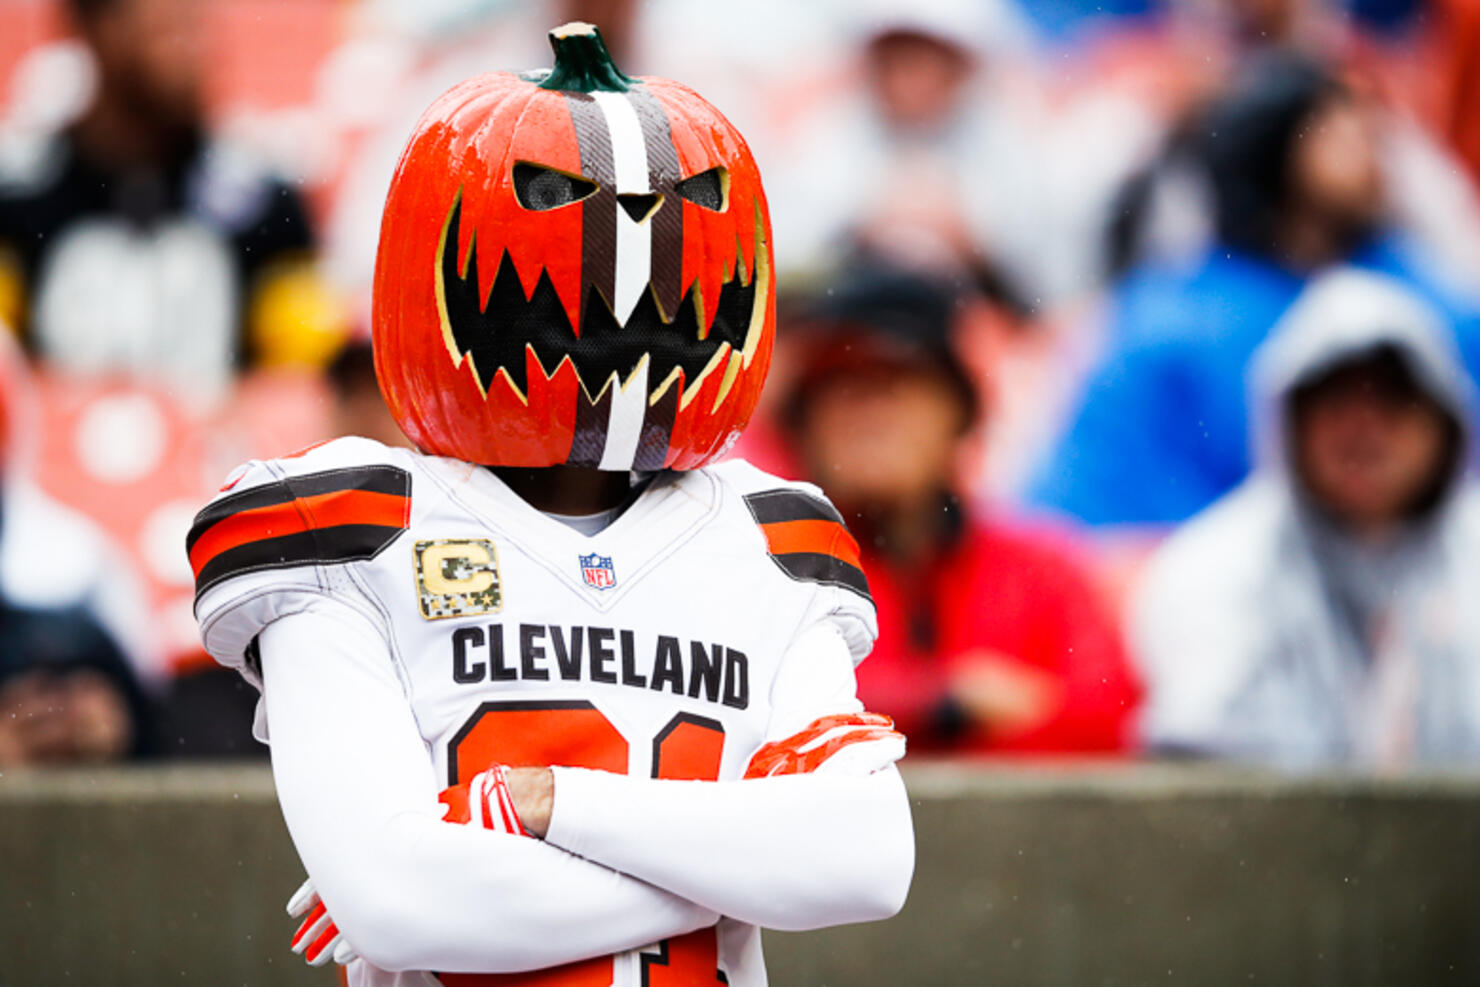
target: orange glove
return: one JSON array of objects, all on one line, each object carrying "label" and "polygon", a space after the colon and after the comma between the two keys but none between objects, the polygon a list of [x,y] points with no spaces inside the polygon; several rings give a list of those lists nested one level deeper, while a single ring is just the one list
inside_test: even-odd
[{"label": "orange glove", "polygon": [[295,933],[291,942],[292,952],[303,954],[305,960],[312,966],[322,966],[332,959],[338,964],[346,964],[358,957],[358,953],[342,936],[330,917],[310,878],[304,882],[290,900],[286,908],[291,918],[308,913]]},{"label": "orange glove", "polygon": [[529,835],[520,821],[508,788],[505,765],[494,764],[465,783],[447,788],[439,796],[439,800],[449,808],[444,821],[464,824],[516,835]]},{"label": "orange glove", "polygon": [[904,735],[894,730],[892,718],[881,714],[864,712],[853,714],[838,714],[820,718],[790,737],[763,745],[751,758],[744,776],[748,779],[815,772],[825,766],[830,770],[847,770],[867,774],[886,768],[904,755],[906,743]]}]

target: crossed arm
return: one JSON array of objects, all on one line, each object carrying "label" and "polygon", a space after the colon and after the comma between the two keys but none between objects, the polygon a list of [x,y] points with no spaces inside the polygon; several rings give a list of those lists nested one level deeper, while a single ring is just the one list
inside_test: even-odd
[{"label": "crossed arm", "polygon": [[443,823],[432,762],[390,661],[366,662],[363,656],[385,650],[373,628],[355,611],[329,602],[270,624],[260,638],[274,770],[281,805],[297,849],[340,930],[368,961],[381,968],[484,972],[536,969],[633,948],[714,924],[721,914],[778,928],[800,928],[886,917],[902,904],[914,862],[907,800],[894,769],[864,776],[821,774],[730,782],[649,781],[599,772],[556,769],[549,831],[544,841]]}]

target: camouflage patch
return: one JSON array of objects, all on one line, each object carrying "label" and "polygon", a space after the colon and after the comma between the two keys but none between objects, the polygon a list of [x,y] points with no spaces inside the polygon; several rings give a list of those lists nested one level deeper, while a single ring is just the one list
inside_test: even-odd
[{"label": "camouflage patch", "polygon": [[430,620],[494,613],[502,608],[502,590],[495,546],[487,539],[439,539],[415,542],[414,548],[419,605],[424,618]]}]

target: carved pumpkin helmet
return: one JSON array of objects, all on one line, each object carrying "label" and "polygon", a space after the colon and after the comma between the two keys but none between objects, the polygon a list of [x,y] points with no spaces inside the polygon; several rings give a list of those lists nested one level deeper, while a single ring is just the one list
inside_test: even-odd
[{"label": "carved pumpkin helmet", "polygon": [[626,77],[615,67],[595,27],[575,22],[550,32],[556,66],[547,72],[482,74],[449,90],[423,114],[397,166],[384,213],[375,274],[372,319],[376,367],[383,394],[403,431],[423,451],[487,465],[538,467],[567,464],[615,470],[693,469],[723,454],[748,422],[769,367],[775,322],[769,218],[758,170],[743,137],[715,108],[691,90],[666,79]]}]

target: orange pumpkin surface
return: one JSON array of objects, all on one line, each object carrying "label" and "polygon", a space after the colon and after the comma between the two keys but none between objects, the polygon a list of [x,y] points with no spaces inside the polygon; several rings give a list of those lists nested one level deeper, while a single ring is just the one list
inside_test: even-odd
[{"label": "orange pumpkin surface", "polygon": [[614,67],[594,27],[574,23],[551,33],[557,63],[549,73],[491,73],[466,81],[441,96],[422,116],[397,167],[384,212],[375,276],[372,320],[377,371],[387,403],[406,434],[422,451],[489,465],[540,467],[567,464],[618,470],[693,469],[723,454],[745,426],[756,404],[770,361],[775,321],[769,218],[758,171],[745,140],[723,115],[692,90],[666,79],[625,77]]}]

